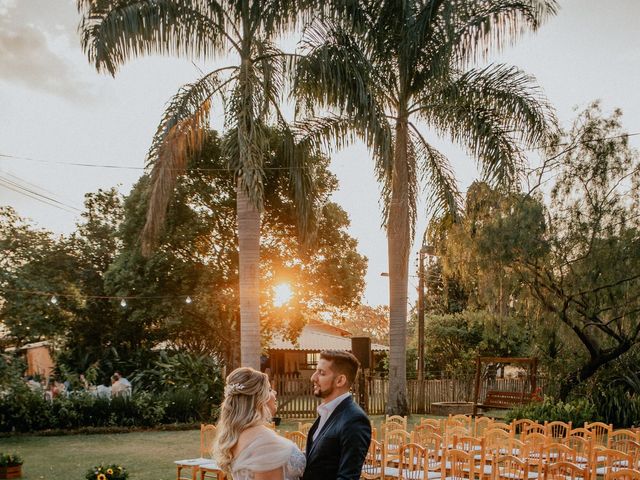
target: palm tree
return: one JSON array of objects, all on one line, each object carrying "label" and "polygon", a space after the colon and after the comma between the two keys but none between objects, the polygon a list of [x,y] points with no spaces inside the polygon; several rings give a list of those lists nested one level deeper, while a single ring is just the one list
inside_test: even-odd
[{"label": "palm tree", "polygon": [[237,205],[239,249],[241,364],[259,369],[260,347],[259,285],[258,267],[263,184],[263,162],[268,146],[268,125],[274,118],[284,132],[288,162],[302,233],[309,225],[313,199],[310,171],[303,166],[307,157],[299,147],[294,155],[294,139],[278,107],[289,63],[274,43],[275,37],[294,26],[305,2],[290,0],[264,2],[239,0],[76,0],[81,17],[80,29],[83,48],[98,71],[115,75],[119,67],[131,58],[154,53],[195,57],[216,60],[231,54],[239,60],[207,73],[196,81],[181,88],[170,102],[158,127],[148,154],[152,183],[146,224],[143,233],[143,249],[149,253],[162,227],[167,207],[177,176],[186,171],[188,157],[201,149],[213,99],[219,96],[224,106],[226,134],[224,138],[223,150],[237,179]]},{"label": "palm tree", "polygon": [[479,162],[484,178],[509,189],[518,183],[525,159],[523,148],[543,143],[555,125],[554,114],[532,79],[515,67],[497,64],[481,68],[469,68],[472,62],[527,28],[534,30],[557,9],[554,0],[378,0],[367,3],[369,15],[343,22],[319,21],[307,30],[305,43],[308,55],[299,62],[296,93],[305,99],[303,106],[333,108],[332,116],[302,122],[308,141],[318,148],[331,144],[340,145],[357,137],[363,138],[373,153],[377,175],[383,186],[384,221],[388,240],[390,307],[390,381],[387,411],[394,414],[407,414],[405,357],[406,341],[408,263],[417,212],[416,206],[420,177],[426,185],[431,214],[457,211],[460,200],[454,174],[446,157],[433,147],[423,126],[462,145]]}]

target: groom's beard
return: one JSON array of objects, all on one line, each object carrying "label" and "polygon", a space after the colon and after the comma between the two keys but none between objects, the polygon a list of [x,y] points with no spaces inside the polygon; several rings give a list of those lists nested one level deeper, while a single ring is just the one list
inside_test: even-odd
[{"label": "groom's beard", "polygon": [[333,393],[334,389],[333,383],[331,386],[324,390],[322,390],[320,386],[318,386],[314,385],[313,390],[314,396],[323,399],[329,396]]}]

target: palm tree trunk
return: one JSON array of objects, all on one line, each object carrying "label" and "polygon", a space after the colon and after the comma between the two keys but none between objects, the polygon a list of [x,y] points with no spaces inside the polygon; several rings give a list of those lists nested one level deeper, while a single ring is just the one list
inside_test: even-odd
[{"label": "palm tree trunk", "polygon": [[387,225],[390,297],[390,343],[389,376],[390,380],[388,397],[386,409],[387,414],[408,415],[407,397],[406,370],[406,341],[408,270],[408,260],[410,247],[409,184],[407,161],[407,150],[408,122],[401,115],[396,124],[396,142],[395,147],[389,216]]},{"label": "palm tree trunk", "polygon": [[240,184],[240,179],[238,179],[237,192],[237,211],[239,254],[240,313],[240,327],[241,365],[254,368],[259,370],[261,349],[260,342],[259,291],[259,260],[260,238],[260,224],[261,220],[259,211]]}]

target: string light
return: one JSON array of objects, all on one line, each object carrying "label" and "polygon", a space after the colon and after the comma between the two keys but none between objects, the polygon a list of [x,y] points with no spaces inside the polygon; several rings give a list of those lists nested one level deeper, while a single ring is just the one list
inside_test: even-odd
[{"label": "string light", "polygon": [[126,300],[123,297],[120,303],[120,305],[122,308],[126,308],[127,304]]},{"label": "string light", "polygon": [[[138,296],[125,296],[119,295],[115,296],[103,295],[81,295],[85,300],[94,299],[119,300],[124,301],[126,304],[121,306],[126,306],[128,300],[153,300],[157,299],[164,300],[174,300],[183,299],[186,304],[194,303],[192,297],[181,295],[154,295],[146,296],[142,295]],[[58,292],[53,294],[51,292],[35,290],[16,289],[3,287],[0,287],[0,294],[5,293],[11,293],[24,294],[49,297],[49,303],[55,305],[59,303],[59,297],[76,297],[78,294],[67,294]]]}]

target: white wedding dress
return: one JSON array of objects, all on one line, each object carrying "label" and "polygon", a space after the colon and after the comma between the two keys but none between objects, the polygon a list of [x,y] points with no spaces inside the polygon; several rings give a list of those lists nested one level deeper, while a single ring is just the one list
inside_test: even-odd
[{"label": "white wedding dress", "polygon": [[248,443],[234,460],[231,466],[231,472],[233,480],[254,480],[256,472],[266,472],[282,467],[285,480],[297,480],[302,477],[306,463],[306,457],[293,442],[278,435],[270,430],[265,430],[257,435],[252,441]]}]

